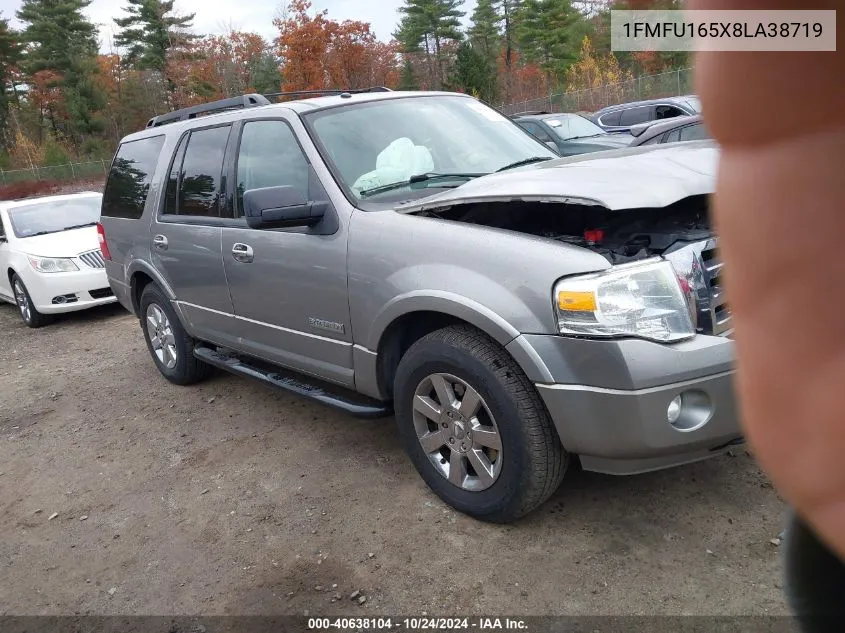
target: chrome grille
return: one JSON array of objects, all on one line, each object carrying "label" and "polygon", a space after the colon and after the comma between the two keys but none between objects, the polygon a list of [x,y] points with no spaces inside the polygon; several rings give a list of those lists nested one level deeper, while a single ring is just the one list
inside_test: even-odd
[{"label": "chrome grille", "polygon": [[722,273],[724,265],[720,259],[715,240],[701,252],[702,264],[704,268],[709,290],[709,310],[712,321],[712,334],[721,336],[729,334],[732,326],[732,318],[725,294],[722,277]]},{"label": "chrome grille", "polygon": [[731,312],[727,303],[722,280],[723,264],[719,258],[717,238],[712,238],[705,241],[680,247],[664,255],[673,265],[683,283],[684,291],[696,329],[700,334],[721,336],[730,336],[732,332]]},{"label": "chrome grille", "polygon": [[100,269],[105,268],[105,262],[100,250],[93,250],[80,254],[78,257],[85,265],[91,268]]}]

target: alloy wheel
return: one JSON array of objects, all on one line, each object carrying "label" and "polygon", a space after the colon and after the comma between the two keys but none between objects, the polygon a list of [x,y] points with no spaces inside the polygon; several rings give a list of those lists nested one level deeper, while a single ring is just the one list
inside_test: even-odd
[{"label": "alloy wheel", "polygon": [[454,485],[464,490],[475,492],[486,490],[494,484],[500,475],[503,463],[502,441],[495,419],[478,391],[462,379],[449,374],[437,373],[428,376],[420,382],[414,394],[413,407],[413,421],[419,442],[430,461],[441,475]]},{"label": "alloy wheel", "polygon": [[175,368],[178,360],[175,338],[171,324],[165,312],[157,304],[153,303],[148,306],[146,316],[146,327],[152,349],[156,357],[165,368],[171,370]]},{"label": "alloy wheel", "polygon": [[14,292],[17,303],[23,319],[26,323],[29,323],[31,319],[31,307],[24,288],[20,280],[15,280],[14,285]]}]

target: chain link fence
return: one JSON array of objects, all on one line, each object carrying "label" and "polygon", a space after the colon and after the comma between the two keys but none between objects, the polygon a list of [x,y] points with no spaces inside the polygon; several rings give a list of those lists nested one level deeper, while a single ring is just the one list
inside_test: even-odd
[{"label": "chain link fence", "polygon": [[627,102],[685,95],[693,93],[693,68],[687,68],[659,74],[641,76],[632,80],[613,84],[606,84],[597,88],[574,91],[501,105],[500,110],[509,116],[523,112],[594,112],[608,106]]},{"label": "chain link fence", "polygon": [[23,182],[50,181],[56,182],[95,178],[106,176],[110,164],[104,160],[78,163],[71,163],[64,165],[41,167],[34,167],[30,169],[6,170],[0,169],[0,184],[5,185]]}]

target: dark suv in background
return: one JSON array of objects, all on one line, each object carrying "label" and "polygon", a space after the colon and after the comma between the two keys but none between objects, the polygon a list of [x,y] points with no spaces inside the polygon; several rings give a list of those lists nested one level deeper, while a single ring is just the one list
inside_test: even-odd
[{"label": "dark suv in background", "polygon": [[554,150],[562,156],[570,156],[593,152],[620,148],[628,146],[632,140],[630,136],[625,134],[610,134],[585,117],[577,114],[561,113],[532,112],[514,115],[513,119],[522,128]]},{"label": "dark suv in background", "polygon": [[648,122],[700,114],[702,110],[699,98],[693,95],[653,100],[633,102],[607,107],[593,114],[591,120],[604,130],[620,132],[629,131],[631,127]]}]

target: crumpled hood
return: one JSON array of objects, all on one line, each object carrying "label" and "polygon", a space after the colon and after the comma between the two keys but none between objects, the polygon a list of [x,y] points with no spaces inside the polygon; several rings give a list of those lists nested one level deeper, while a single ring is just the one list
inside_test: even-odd
[{"label": "crumpled hood", "polygon": [[697,141],[677,145],[629,148],[554,160],[479,178],[446,192],[399,206],[396,210],[401,213],[412,213],[427,210],[436,210],[460,204],[515,201],[558,202],[601,206],[611,210],[665,207],[691,196],[709,194],[715,191],[719,151],[714,141]]},{"label": "crumpled hood", "polygon": [[44,235],[18,239],[15,248],[26,254],[44,257],[75,257],[84,252],[99,249],[99,244],[96,227],[86,227],[77,229]]}]

